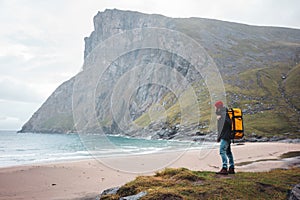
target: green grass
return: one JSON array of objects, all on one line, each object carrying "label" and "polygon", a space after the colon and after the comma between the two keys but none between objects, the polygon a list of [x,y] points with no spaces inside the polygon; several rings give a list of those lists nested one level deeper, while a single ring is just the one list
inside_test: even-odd
[{"label": "green grass", "polygon": [[299,80],[300,74],[300,65],[297,65],[288,73],[287,78],[285,82],[285,89],[288,97],[294,106],[299,110],[300,110],[300,78]]},{"label": "green grass", "polygon": [[234,175],[223,176],[217,175],[213,172],[203,171],[192,171],[184,168],[174,169],[167,168],[153,176],[140,176],[120,188],[116,195],[107,195],[102,197],[101,199],[118,199],[122,197],[136,194],[143,191],[147,191],[147,195],[141,198],[141,200],[168,199],[184,199],[188,200],[201,199],[286,199],[288,191],[300,181],[300,168],[295,168],[287,170],[280,169],[267,172],[258,172],[254,173],[248,172],[240,172]]},{"label": "green grass", "polygon": [[244,118],[244,126],[248,128],[246,128],[248,133],[254,132],[261,136],[269,137],[276,136],[282,136],[282,133],[293,131],[292,127],[290,125],[289,121],[286,116],[282,113],[277,113],[271,110],[272,111],[266,111],[252,115],[245,115]]},{"label": "green grass", "polygon": [[280,94],[278,90],[278,86],[281,79],[281,75],[285,70],[286,67],[262,67],[264,68],[259,68],[247,70],[241,73],[234,77],[234,76],[229,78],[232,79],[232,83],[226,85],[226,91],[228,92],[239,93],[251,97],[264,97],[270,99],[272,99],[280,97]]}]

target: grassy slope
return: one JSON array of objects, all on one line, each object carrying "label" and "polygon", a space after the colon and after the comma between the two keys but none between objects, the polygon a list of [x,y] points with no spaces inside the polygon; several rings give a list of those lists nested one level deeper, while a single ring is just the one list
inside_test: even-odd
[{"label": "grassy slope", "polygon": [[300,78],[299,80],[300,74],[300,65],[297,65],[291,70],[289,72],[284,86],[286,91],[287,96],[290,100],[295,106],[299,111],[300,109],[300,100],[299,95],[300,97]]},{"label": "grassy slope", "polygon": [[[269,137],[289,132],[288,136],[292,138],[299,138],[299,124],[298,119],[299,115],[296,110],[292,108],[291,104],[287,102],[286,98],[290,94],[294,94],[292,104],[297,105],[297,100],[299,99],[300,89],[296,86],[298,80],[290,73],[299,69],[299,65],[292,68],[292,67],[282,65],[282,66],[267,67],[260,69],[249,70],[240,74],[237,79],[241,84],[236,84],[235,86],[228,84],[226,87],[228,94],[229,105],[235,105],[249,111],[245,115],[245,125],[247,133],[251,133],[254,132],[260,135]],[[239,94],[239,101],[235,101],[230,98],[232,94]],[[282,74],[289,74],[286,80],[281,78]],[[288,95],[282,96],[283,92]]]},{"label": "grassy slope", "polygon": [[251,173],[249,172],[241,172],[234,175],[225,176],[225,177],[217,175],[213,172],[190,171],[190,170],[183,168],[178,169],[166,169],[162,172],[158,172],[153,176],[142,176],[138,177],[133,181],[122,186],[116,195],[110,195],[104,196],[100,199],[118,199],[123,196],[133,195],[146,190],[148,194],[140,200],[169,199],[185,199],[189,200],[200,199],[286,199],[288,191],[300,181],[300,169],[296,168],[287,170],[275,170],[268,172]]},{"label": "grassy slope", "polygon": [[[299,115],[296,110],[292,108],[285,98],[288,97],[291,103],[298,108],[300,103],[299,102],[300,88],[295,86],[299,85],[300,64],[294,67],[283,65],[276,65],[276,66],[248,70],[229,78],[232,80],[225,85],[228,105],[232,107],[240,107],[245,111],[244,116],[244,121],[246,136],[252,133],[256,133],[256,135],[267,137],[280,136],[280,137],[299,138],[300,136],[298,131],[300,127],[298,119]],[[202,81],[193,85],[193,90],[201,92],[196,92],[200,109],[200,119],[195,115],[187,116],[190,125],[201,123],[205,124],[209,121],[211,114],[209,103],[209,94],[206,87],[202,86]],[[172,101],[168,100],[165,106],[168,125],[173,126],[180,123],[180,108],[190,110],[195,109],[195,105],[188,101],[189,96],[184,94],[180,97],[184,99],[181,104],[177,101]],[[136,120],[136,123],[143,127],[148,125],[151,121],[155,121],[155,117],[150,119],[147,113]],[[287,78],[282,80],[282,74],[287,74]],[[161,102],[170,97],[170,94],[166,94],[165,98]],[[166,114],[164,113],[158,113],[158,117]],[[207,128],[201,132],[209,131]],[[284,98],[282,92],[286,94]],[[226,80],[230,77],[224,77]]]}]

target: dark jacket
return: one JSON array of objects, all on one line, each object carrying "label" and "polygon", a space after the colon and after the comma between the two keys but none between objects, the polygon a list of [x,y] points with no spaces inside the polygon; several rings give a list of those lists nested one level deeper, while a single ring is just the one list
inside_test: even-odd
[{"label": "dark jacket", "polygon": [[230,138],[231,132],[231,121],[227,111],[227,108],[223,107],[224,108],[217,109],[216,113],[217,115],[221,115],[221,117],[218,121],[217,123],[218,129],[218,135],[217,140],[220,141],[220,139],[229,140],[231,140],[231,136]]}]

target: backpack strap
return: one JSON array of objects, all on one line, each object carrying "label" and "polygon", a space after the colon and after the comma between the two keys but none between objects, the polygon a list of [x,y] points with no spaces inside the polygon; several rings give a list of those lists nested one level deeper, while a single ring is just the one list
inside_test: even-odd
[{"label": "backpack strap", "polygon": [[231,114],[231,118],[230,119],[232,124],[231,125],[231,136],[233,136],[231,139],[231,140],[234,144],[235,127],[235,119],[234,121],[235,115],[234,117],[234,112],[233,108],[229,108],[228,112],[232,113]]}]

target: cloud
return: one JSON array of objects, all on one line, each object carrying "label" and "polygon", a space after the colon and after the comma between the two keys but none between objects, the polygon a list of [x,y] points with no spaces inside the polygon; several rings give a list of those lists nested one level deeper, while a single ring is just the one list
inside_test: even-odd
[{"label": "cloud", "polygon": [[[76,31],[71,27],[77,27],[75,23],[76,20],[75,15],[66,17],[66,13],[70,12],[64,2],[58,1],[51,1],[51,3],[46,1],[17,1],[11,0],[7,1],[3,0],[0,7],[0,70],[1,78],[0,95],[2,99],[8,99],[16,101],[37,102],[42,102],[63,82],[75,75],[79,70],[83,62],[83,36],[78,36]],[[73,21],[70,26],[69,20]],[[75,19],[70,20],[71,16]]]},{"label": "cloud", "polygon": [[152,14],[152,13],[165,15],[171,17],[197,17],[219,19],[219,20],[230,21],[253,25],[279,26],[300,28],[300,20],[299,22],[300,14],[299,9],[300,5],[300,1],[296,0],[291,0],[287,1],[281,0],[276,1],[272,0],[253,0],[249,1],[239,0],[184,0],[186,1],[178,0],[173,0],[172,2],[164,0],[133,0],[129,1],[109,0],[105,0],[101,1],[90,1],[86,5],[85,3],[81,4],[80,1],[76,1],[75,6],[82,6],[82,10],[93,10],[89,7],[93,7],[95,11],[94,14],[96,14],[97,10],[103,11],[107,8],[113,8],[138,11]]},{"label": "cloud", "polygon": [[20,125],[21,127],[22,122],[23,121],[15,117],[5,116],[0,116],[0,126],[2,130],[19,130]]},{"label": "cloud", "polygon": [[299,6],[300,8],[300,1],[294,0],[287,1],[279,0],[278,1],[268,0],[260,1],[262,0],[242,1],[226,0],[212,5],[214,5],[216,11],[215,16],[220,19],[242,23],[257,25],[274,26],[293,27],[300,28],[300,21],[298,20],[300,17]]},{"label": "cloud", "polygon": [[14,79],[6,77],[0,77],[0,99],[2,100],[6,100],[24,102],[38,102],[42,101],[42,99],[41,94],[37,93],[33,88],[26,84],[25,84],[21,81]]},{"label": "cloud", "polygon": [[0,117],[0,130],[4,130],[2,129],[9,130],[20,130],[22,126],[32,115],[41,105],[43,103],[31,103],[27,102],[15,101],[4,100],[0,99],[0,112],[1,110]]}]

